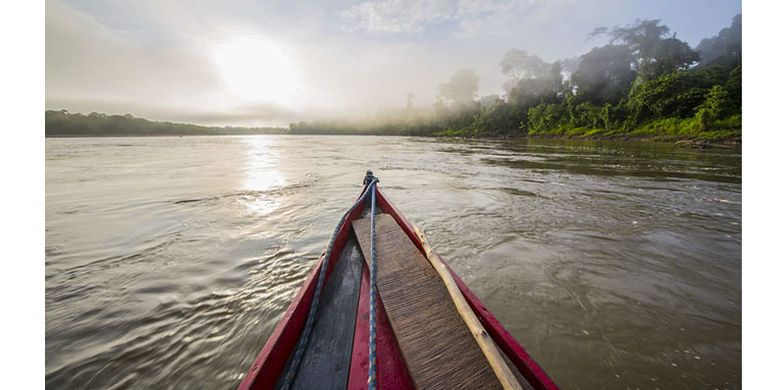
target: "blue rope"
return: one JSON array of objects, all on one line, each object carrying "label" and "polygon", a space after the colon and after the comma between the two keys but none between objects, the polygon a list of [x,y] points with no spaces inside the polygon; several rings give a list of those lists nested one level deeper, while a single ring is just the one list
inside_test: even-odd
[{"label": "blue rope", "polygon": [[369,390],[375,390],[377,382],[376,367],[376,331],[377,309],[376,305],[377,287],[376,233],[376,189],[374,185],[371,189],[371,216],[370,220],[371,236],[370,263],[370,299],[369,322],[369,355],[368,378],[368,386]]},{"label": "blue rope", "polygon": [[375,184],[379,179],[373,179],[367,185],[366,190],[341,218],[338,223],[328,243],[326,253],[323,259],[314,293],[302,334],[296,345],[292,361],[288,370],[279,388],[282,390],[288,390],[294,381],[299,366],[310,337],[319,302],[320,296],[328,266],[332,253],[333,247],[336,237],[341,229],[350,213],[359,205],[364,201],[368,193],[371,192],[373,200]]}]

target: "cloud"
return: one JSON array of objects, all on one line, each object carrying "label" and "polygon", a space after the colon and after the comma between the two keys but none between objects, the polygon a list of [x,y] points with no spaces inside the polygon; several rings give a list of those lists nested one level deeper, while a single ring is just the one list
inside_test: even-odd
[{"label": "cloud", "polygon": [[[157,35],[147,36],[149,28],[137,30],[109,28],[92,16],[59,1],[46,1],[46,107],[52,109],[66,109],[76,112],[126,113],[158,120],[170,120],[211,124],[265,124],[284,125],[299,115],[293,110],[271,104],[261,105],[248,105],[230,94],[214,60],[213,52],[208,48],[211,37],[206,34],[192,34],[196,42]],[[164,24],[163,14],[175,15],[175,8],[156,15],[155,23]],[[191,24],[192,15],[184,20],[175,31],[181,34],[187,31],[181,24]],[[137,13],[145,10],[135,9]],[[148,23],[149,19],[140,19]]]},{"label": "cloud", "polygon": [[440,24],[454,18],[456,13],[456,4],[446,0],[425,0],[421,1],[407,0],[382,0],[378,1],[369,1],[351,6],[340,14],[348,24],[344,25],[349,29],[357,29],[369,32],[384,33],[421,33],[431,26]]},{"label": "cloud", "polygon": [[[253,122],[259,125],[321,117],[370,116],[384,109],[405,107],[407,93],[414,93],[417,107],[429,107],[435,100],[439,84],[460,68],[474,68],[480,80],[479,95],[501,93],[505,78],[498,65],[507,49],[519,48],[550,61],[582,54],[599,42],[585,40],[587,33],[597,26],[623,24],[642,17],[668,18],[680,14],[680,5],[642,2],[638,0],[420,0],[366,0],[350,6],[336,0],[300,4],[241,0],[214,2],[135,0],[131,2],[66,0],[46,0],[46,108],[86,112],[130,113],[155,119],[221,124]],[[247,87],[252,93],[231,88],[219,47],[249,36],[269,41],[282,52],[275,63],[288,63],[297,85],[284,100],[278,92],[263,93],[262,82]],[[231,60],[235,64],[243,64],[250,76],[231,74],[233,83],[252,78],[250,72],[270,72],[261,50],[245,50],[250,61]],[[712,28],[684,21],[669,25],[675,32],[681,25],[698,28],[706,37],[717,32],[735,13],[725,8],[723,24],[712,18]],[[707,0],[691,0],[686,9],[700,8]],[[739,0],[729,0],[738,13]],[[255,91],[269,99],[256,98]]]},{"label": "cloud", "polygon": [[617,0],[602,0],[600,6],[571,0],[436,0],[418,1],[396,0],[371,0],[350,6],[340,13],[344,28],[350,31],[360,31],[381,35],[422,35],[443,29],[457,38],[480,38],[505,39],[518,36],[528,38],[564,29],[570,35],[572,26],[575,22],[592,20],[607,16],[618,7]]},{"label": "cloud", "polygon": [[521,0],[505,1],[469,0],[460,2],[458,10],[459,20],[459,32],[466,36],[489,36],[502,35],[520,29],[528,30],[530,20],[539,17],[540,11],[546,7],[551,7],[562,2],[557,0],[541,1]]},{"label": "cloud", "polygon": [[347,28],[352,30],[356,29],[371,33],[404,34],[420,34],[434,29],[446,22],[451,22],[457,27],[455,31],[463,35],[476,36],[505,31],[512,23],[528,17],[537,9],[555,1],[542,2],[531,0],[462,0],[458,1],[446,0],[429,0],[421,1],[399,0],[370,0],[349,7],[340,14],[345,19]]},{"label": "cloud", "polygon": [[192,95],[201,94],[220,86],[221,80],[217,77],[210,59],[197,51],[185,46],[180,47],[147,45],[134,39],[130,34],[122,35],[108,29],[91,17],[57,1],[47,1],[46,6],[46,76],[47,96],[70,96],[77,95],[99,99],[121,99],[131,96],[137,99],[158,100],[191,100]]}]

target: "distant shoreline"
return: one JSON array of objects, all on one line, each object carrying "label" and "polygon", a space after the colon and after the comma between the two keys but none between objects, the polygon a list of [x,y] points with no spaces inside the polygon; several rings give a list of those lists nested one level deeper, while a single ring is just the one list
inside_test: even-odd
[{"label": "distant shoreline", "polygon": [[200,134],[137,134],[133,133],[121,134],[89,134],[67,135],[57,134],[49,135],[45,135],[45,138],[125,138],[142,137],[157,138],[170,137],[174,138],[185,137],[221,136],[239,136],[262,135],[290,135],[292,134],[279,132],[277,133],[269,132],[265,133],[259,132],[257,133],[222,133]]},{"label": "distant shoreline", "polygon": [[45,137],[52,137],[69,138],[76,137],[103,137],[107,136],[118,137],[147,136],[175,136],[226,135],[284,134],[290,131],[288,127],[257,127],[207,126],[184,123],[153,121],[142,118],[135,117],[129,114],[121,115],[112,115],[94,112],[89,114],[71,113],[66,110],[46,110],[45,115]]},{"label": "distant shoreline", "polygon": [[495,140],[527,139],[598,140],[672,142],[678,145],[693,148],[732,147],[741,146],[741,115],[724,122],[728,126],[706,131],[700,130],[695,118],[676,120],[664,119],[652,121],[632,130],[616,129],[609,131],[604,129],[583,127],[568,127],[554,128],[542,131],[518,132],[513,133],[508,131],[489,134],[453,129],[431,131],[411,124],[401,130],[369,126],[361,128],[319,126],[315,123],[306,125],[292,124],[289,128],[281,127],[214,127],[182,123],[153,121],[128,115],[110,115],[99,113],[84,114],[50,110],[46,113],[45,138],[160,137],[276,135],[376,136],[392,136]]},{"label": "distant shoreline", "polygon": [[112,134],[76,135],[48,135],[44,138],[137,138],[141,137],[148,138],[172,138],[226,136],[280,135],[299,136],[318,136],[337,137],[346,136],[375,137],[404,137],[473,140],[500,141],[510,141],[528,139],[566,140],[577,141],[603,141],[626,142],[653,142],[671,144],[682,148],[703,149],[719,148],[724,149],[732,149],[741,148],[741,137],[737,136],[729,138],[715,140],[702,138],[689,137],[685,138],[681,137],[639,136],[574,136],[543,134],[527,135],[512,137],[475,137],[440,135],[408,135],[369,133],[357,134],[339,134],[335,133],[325,134],[303,134],[286,132],[288,133],[252,133],[230,134]]}]

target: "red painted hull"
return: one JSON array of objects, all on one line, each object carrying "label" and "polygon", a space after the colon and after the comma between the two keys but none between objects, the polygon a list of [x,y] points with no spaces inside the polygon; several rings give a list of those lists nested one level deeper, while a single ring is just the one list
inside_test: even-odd
[{"label": "red painted hull", "polygon": [[[238,389],[272,389],[282,373],[286,362],[291,354],[302,331],[311,302],[317,278],[322,266],[322,255],[269,338],[240,384]],[[535,389],[553,390],[558,388],[550,378],[464,283],[448,266],[460,290],[485,329],[509,360]],[[379,300],[377,354],[378,358],[378,387],[382,389],[410,389],[414,388],[389,323]],[[348,389],[367,389],[368,349],[368,276],[364,268],[358,304],[348,383]],[[391,215],[421,252],[425,254],[422,243],[415,233],[412,225],[377,188],[377,204],[383,212]],[[364,208],[361,204],[347,217],[347,221],[337,234],[333,249],[333,259],[329,262],[328,277],[345,245],[350,233],[350,222],[360,217]]]}]

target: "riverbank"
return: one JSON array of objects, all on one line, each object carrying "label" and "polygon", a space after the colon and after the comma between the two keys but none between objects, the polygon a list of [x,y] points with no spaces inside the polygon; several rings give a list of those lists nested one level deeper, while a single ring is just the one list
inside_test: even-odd
[{"label": "riverbank", "polygon": [[543,135],[548,134],[572,137],[590,137],[624,139],[651,139],[661,141],[670,141],[691,140],[707,142],[721,142],[741,140],[741,115],[736,115],[731,117],[708,124],[703,124],[699,118],[667,118],[654,120],[627,131],[623,129],[612,130],[597,128],[565,128],[547,132],[530,132],[529,135]]},{"label": "riverbank", "polygon": [[741,132],[732,133],[718,132],[718,134],[706,134],[702,137],[685,137],[661,135],[646,135],[627,133],[616,135],[551,135],[547,134],[539,135],[529,135],[530,138],[543,139],[560,139],[583,140],[635,141],[648,141],[666,143],[672,143],[676,147],[697,149],[726,148],[732,149],[741,147]]},{"label": "riverbank", "polygon": [[631,130],[582,127],[560,127],[543,131],[532,131],[516,137],[488,137],[470,134],[468,130],[448,130],[437,132],[434,136],[449,137],[459,137],[479,139],[492,138],[502,139],[526,137],[544,139],[608,140],[621,141],[639,141],[672,142],[677,146],[699,148],[722,147],[739,147],[741,143],[742,132],[741,127],[741,115],[735,115],[703,126],[699,118],[665,118],[648,122]]}]

